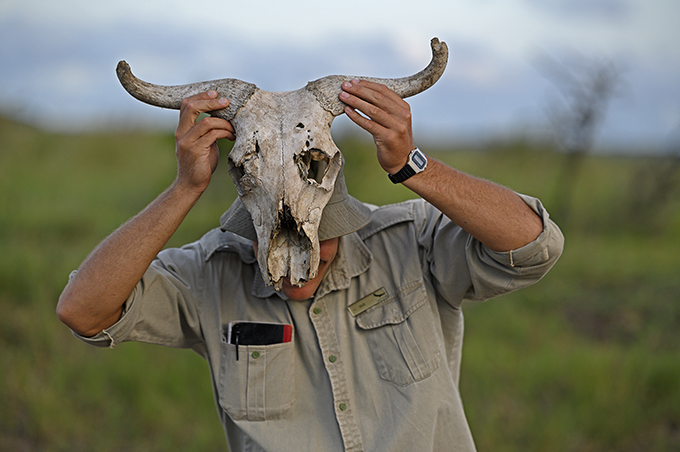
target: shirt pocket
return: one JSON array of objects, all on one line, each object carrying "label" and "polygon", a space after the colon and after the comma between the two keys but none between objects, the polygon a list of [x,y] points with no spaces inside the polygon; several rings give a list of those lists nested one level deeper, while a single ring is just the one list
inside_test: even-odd
[{"label": "shirt pocket", "polygon": [[426,291],[421,281],[403,286],[395,296],[357,316],[356,321],[359,328],[364,331],[375,364],[382,379],[404,386],[423,380],[433,374],[439,368],[440,356],[433,315],[429,305]]},{"label": "shirt pocket", "polygon": [[295,403],[294,341],[266,346],[238,345],[238,359],[236,345],[227,343],[226,338],[222,337],[221,358],[218,387],[220,405],[233,420],[263,421],[283,418]]}]

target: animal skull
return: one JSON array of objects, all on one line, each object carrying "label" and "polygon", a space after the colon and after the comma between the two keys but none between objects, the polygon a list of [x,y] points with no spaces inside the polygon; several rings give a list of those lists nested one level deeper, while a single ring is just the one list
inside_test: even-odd
[{"label": "animal skull", "polygon": [[384,84],[403,98],[418,94],[433,85],[442,74],[446,66],[448,51],[446,44],[435,38],[431,40],[432,60],[424,70],[412,76],[396,79],[380,79],[367,77],[329,76],[308,83],[306,87],[291,92],[270,92],[261,90],[252,84],[234,79],[223,79],[176,86],[153,85],[136,78],[125,61],[118,62],[117,74],[121,84],[135,98],[155,106],[179,109],[182,99],[204,91],[213,90],[230,101],[229,107],[209,113],[230,121],[235,128],[236,140],[228,158],[229,172],[235,184],[240,198],[252,218],[259,246],[257,259],[265,281],[279,289],[285,276],[295,285],[300,285],[316,276],[319,263],[318,228],[324,208],[332,194],[336,178],[341,168],[341,153],[331,138],[330,127],[333,119],[344,112],[344,105],[338,98],[343,82],[360,78]]}]

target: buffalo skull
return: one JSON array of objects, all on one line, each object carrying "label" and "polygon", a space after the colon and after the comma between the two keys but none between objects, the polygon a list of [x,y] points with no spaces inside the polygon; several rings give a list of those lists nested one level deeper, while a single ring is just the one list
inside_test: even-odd
[{"label": "buffalo skull", "polygon": [[331,75],[308,83],[304,88],[288,92],[270,92],[259,89],[253,84],[234,79],[224,79],[173,86],[154,85],[135,78],[125,60],[118,63],[117,74],[121,84],[132,96],[146,103],[164,108],[179,109],[184,98],[212,89],[231,102],[227,108],[214,111],[209,114],[230,121],[235,129],[236,140],[228,158],[229,172],[236,186],[239,197],[251,216],[259,243],[257,259],[265,282],[279,289],[285,276],[295,285],[300,285],[316,276],[319,263],[318,227],[324,208],[332,194],[337,175],[342,165],[341,153],[331,138],[330,127],[333,119],[344,112],[344,105],[338,98],[343,82],[359,78],[384,84],[403,98],[417,94],[431,87],[441,76],[446,66],[448,52],[446,44],[435,38],[431,40],[432,60],[424,70],[409,77],[390,79]]}]

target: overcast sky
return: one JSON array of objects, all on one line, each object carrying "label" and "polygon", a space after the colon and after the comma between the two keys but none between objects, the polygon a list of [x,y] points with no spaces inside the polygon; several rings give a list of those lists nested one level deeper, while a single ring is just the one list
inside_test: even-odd
[{"label": "overcast sky", "polygon": [[334,73],[386,77],[407,76],[424,68],[430,60],[429,40],[436,36],[450,45],[449,65],[443,77],[433,88],[408,100],[413,107],[415,139],[438,136],[454,139],[482,139],[518,131],[541,131],[547,128],[546,113],[559,105],[561,83],[546,68],[545,61],[557,61],[560,73],[583,74],[610,61],[622,77],[617,96],[610,100],[597,142],[603,146],[663,147],[680,124],[680,0],[372,0],[336,2],[316,0],[264,0],[250,1],[206,0],[106,0],[0,0],[0,111],[55,129],[70,130],[88,126],[139,122],[173,129],[178,113],[148,106],[133,99],[121,88],[115,76],[115,63],[124,58],[138,77],[158,84],[177,84],[220,78],[240,78],[272,92],[298,89],[311,80]]}]

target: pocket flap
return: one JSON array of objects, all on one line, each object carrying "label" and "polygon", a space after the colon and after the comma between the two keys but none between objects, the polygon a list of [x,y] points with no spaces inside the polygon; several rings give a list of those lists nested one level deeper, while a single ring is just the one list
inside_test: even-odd
[{"label": "pocket flap", "polygon": [[427,302],[427,296],[423,281],[416,281],[405,285],[400,288],[396,294],[391,296],[381,303],[367,310],[356,317],[356,322],[359,327],[363,329],[373,329],[388,324],[397,324],[402,322],[407,319],[410,314]]}]

